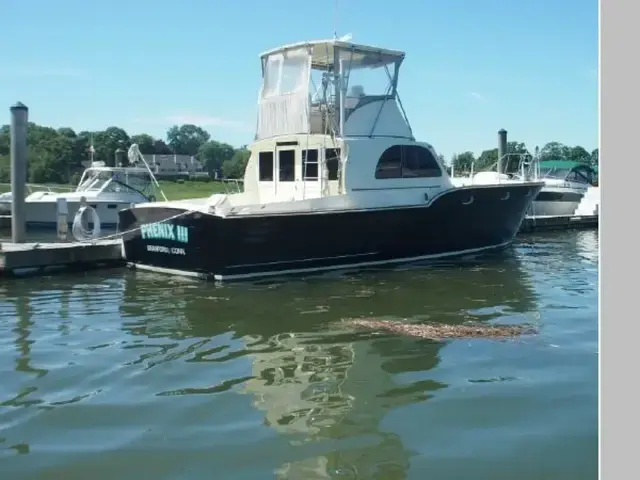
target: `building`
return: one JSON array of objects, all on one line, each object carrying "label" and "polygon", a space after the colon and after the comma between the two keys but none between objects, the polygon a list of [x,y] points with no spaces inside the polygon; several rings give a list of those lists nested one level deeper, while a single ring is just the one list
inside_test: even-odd
[{"label": "building", "polygon": [[143,156],[155,176],[159,178],[168,177],[205,177],[209,175],[205,170],[203,164],[193,156],[185,155],[176,155],[172,154],[164,155],[148,154]]}]

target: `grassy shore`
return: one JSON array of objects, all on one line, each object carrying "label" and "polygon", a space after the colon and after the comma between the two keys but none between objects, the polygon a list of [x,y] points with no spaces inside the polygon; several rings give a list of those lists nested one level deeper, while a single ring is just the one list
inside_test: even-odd
[{"label": "grassy shore", "polygon": [[[208,182],[198,181],[188,181],[180,182],[174,181],[160,180],[159,183],[161,188],[168,200],[178,200],[192,198],[206,197],[216,193],[235,193],[237,189],[235,182],[228,182],[212,181]],[[73,191],[76,187],[72,185],[50,184],[44,185],[29,185],[28,192],[36,191],[45,187],[55,192]],[[0,194],[11,190],[10,184],[0,184]],[[162,200],[162,195],[157,191],[156,196],[158,200]]]},{"label": "grassy shore", "polygon": [[[189,181],[179,182],[160,180],[159,183],[161,188],[168,200],[179,200],[183,199],[207,197],[215,193],[229,193],[237,191],[235,183],[215,181],[206,182],[198,181]],[[158,200],[162,200],[162,195],[158,192],[156,195]]]}]

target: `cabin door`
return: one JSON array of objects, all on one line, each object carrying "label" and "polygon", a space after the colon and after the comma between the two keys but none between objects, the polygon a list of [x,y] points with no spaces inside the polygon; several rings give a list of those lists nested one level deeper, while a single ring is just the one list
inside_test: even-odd
[{"label": "cabin door", "polygon": [[275,152],[276,155],[274,184],[275,188],[275,196],[285,199],[294,197],[295,193],[296,179],[295,163],[296,155],[296,150],[290,146],[277,146]]}]

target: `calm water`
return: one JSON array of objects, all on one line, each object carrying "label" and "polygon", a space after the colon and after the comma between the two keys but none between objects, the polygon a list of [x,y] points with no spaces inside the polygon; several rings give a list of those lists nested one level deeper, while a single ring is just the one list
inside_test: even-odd
[{"label": "calm water", "polygon": [[[0,477],[4,479],[261,479],[276,478],[299,479],[597,479],[598,239],[596,230],[522,237],[509,252],[455,266],[445,265],[261,284],[222,286],[127,270],[0,282]],[[472,319],[496,322],[538,322],[541,335],[516,341],[458,340],[442,343],[388,334],[355,331],[339,321],[354,316],[457,322]]]}]

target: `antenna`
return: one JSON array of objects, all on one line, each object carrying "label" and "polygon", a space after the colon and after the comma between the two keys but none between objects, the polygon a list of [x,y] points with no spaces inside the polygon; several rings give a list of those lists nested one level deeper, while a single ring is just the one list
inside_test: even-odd
[{"label": "antenna", "polygon": [[348,33],[338,38],[337,31],[338,31],[339,9],[339,0],[335,0],[334,5],[334,33],[333,38],[335,41],[350,42],[353,36],[352,33]]}]

